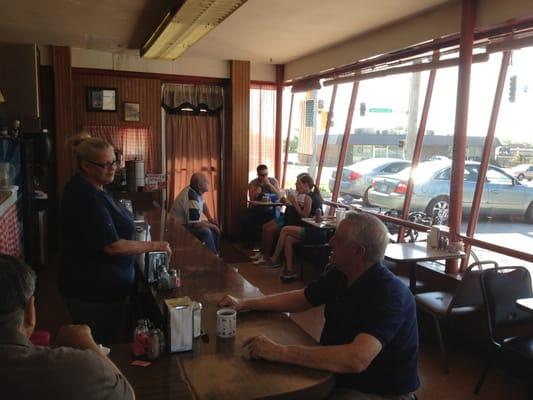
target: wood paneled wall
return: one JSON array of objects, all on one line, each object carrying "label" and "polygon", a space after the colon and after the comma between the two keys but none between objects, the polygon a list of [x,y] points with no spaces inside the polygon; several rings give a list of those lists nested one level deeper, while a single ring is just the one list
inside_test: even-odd
[{"label": "wood paneled wall", "polygon": [[[106,125],[130,127],[151,127],[153,146],[157,150],[154,155],[155,172],[161,172],[161,159],[160,155],[161,143],[161,79],[124,76],[118,76],[114,74],[97,73],[90,71],[77,70],[73,74],[73,90],[74,134],[81,129],[83,125]],[[86,108],[87,87],[100,87],[113,88],[117,90],[117,112],[89,112]],[[124,122],[124,106],[125,102],[140,103],[140,122]]]},{"label": "wood paneled wall", "polygon": [[63,150],[69,148],[68,141],[73,132],[72,103],[72,73],[70,48],[54,46],[52,49],[52,54],[54,66],[54,91],[55,97],[54,101],[55,107],[56,133],[57,180],[58,194],[60,198],[64,186],[71,175],[72,155],[70,151]]},{"label": "wood paneled wall", "polygon": [[246,210],[249,152],[249,128],[250,80],[250,61],[231,61],[231,84],[229,92],[230,102],[229,100],[230,110],[226,115],[230,116],[226,126],[226,134],[224,171],[225,175],[225,231],[228,236],[235,237],[239,234],[239,219]]}]

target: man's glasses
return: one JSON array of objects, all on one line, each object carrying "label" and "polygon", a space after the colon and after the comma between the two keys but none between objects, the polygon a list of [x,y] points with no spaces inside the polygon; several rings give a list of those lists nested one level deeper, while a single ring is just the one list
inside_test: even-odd
[{"label": "man's glasses", "polygon": [[84,160],[89,163],[97,166],[103,169],[110,169],[118,166],[121,163],[117,160],[115,160],[111,162],[102,163],[98,163],[90,160]]}]

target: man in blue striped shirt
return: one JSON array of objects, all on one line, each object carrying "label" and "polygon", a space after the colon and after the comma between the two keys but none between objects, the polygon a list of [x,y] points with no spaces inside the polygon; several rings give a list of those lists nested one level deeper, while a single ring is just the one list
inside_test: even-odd
[{"label": "man in blue striped shirt", "polygon": [[[218,255],[220,231],[217,221],[212,218],[210,211],[204,200],[203,194],[207,192],[209,188],[209,183],[207,177],[202,173],[194,173],[190,180],[190,185],[184,188],[177,196],[171,208],[170,213],[213,252]],[[202,212],[208,220],[202,220]]]}]

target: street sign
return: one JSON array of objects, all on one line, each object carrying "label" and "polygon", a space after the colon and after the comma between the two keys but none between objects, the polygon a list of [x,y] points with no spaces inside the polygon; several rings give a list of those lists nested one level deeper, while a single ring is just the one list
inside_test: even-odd
[{"label": "street sign", "polygon": [[392,113],[392,109],[388,108],[369,108],[369,110],[368,111],[372,113]]}]

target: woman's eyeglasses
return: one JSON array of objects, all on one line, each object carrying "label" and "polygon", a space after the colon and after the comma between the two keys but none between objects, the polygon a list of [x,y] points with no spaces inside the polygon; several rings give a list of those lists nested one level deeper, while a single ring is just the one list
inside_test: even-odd
[{"label": "woman's eyeglasses", "polygon": [[117,160],[111,161],[113,162],[99,163],[89,160],[84,160],[89,163],[97,166],[103,169],[110,169],[114,167],[117,167],[120,163],[121,162]]}]

